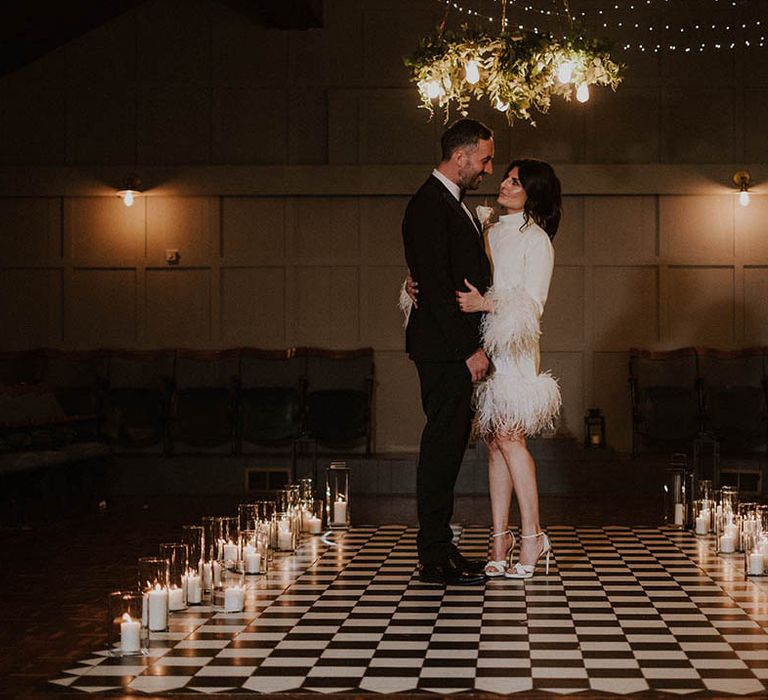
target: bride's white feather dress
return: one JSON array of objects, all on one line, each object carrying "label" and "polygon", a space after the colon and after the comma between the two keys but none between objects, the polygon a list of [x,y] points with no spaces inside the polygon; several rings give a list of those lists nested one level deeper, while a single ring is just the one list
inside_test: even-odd
[{"label": "bride's white feather dress", "polygon": [[530,437],[552,427],[562,403],[557,381],[547,372],[539,372],[539,352],[540,320],[547,297],[554,264],[554,250],[547,234],[532,221],[525,225],[522,212],[502,216],[488,231],[488,240],[493,269],[493,285],[485,294],[495,301],[495,311],[485,315],[482,325],[483,346],[492,361],[493,369],[487,378],[477,386],[475,396],[477,430],[481,436],[523,434]]}]

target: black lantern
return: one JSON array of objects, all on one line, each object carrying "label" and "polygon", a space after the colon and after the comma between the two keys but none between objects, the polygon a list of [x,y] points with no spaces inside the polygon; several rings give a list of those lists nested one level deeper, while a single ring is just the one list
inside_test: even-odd
[{"label": "black lantern", "polygon": [[606,446],[605,425],[605,418],[599,408],[590,408],[585,415],[584,424],[585,435],[584,440],[585,447],[590,448],[603,448]]}]

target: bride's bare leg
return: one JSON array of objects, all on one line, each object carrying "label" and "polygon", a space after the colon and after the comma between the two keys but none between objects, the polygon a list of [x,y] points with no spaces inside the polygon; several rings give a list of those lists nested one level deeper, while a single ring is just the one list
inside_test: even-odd
[{"label": "bride's bare leg", "polygon": [[[504,458],[516,495],[521,516],[521,534],[528,535],[540,532],[539,509],[539,499],[538,494],[535,463],[527,448],[525,438],[506,437],[497,439],[498,447]],[[520,564],[534,564],[542,547],[541,538],[520,539]]]},{"label": "bride's bare leg", "polygon": [[[513,484],[510,471],[495,439],[489,442],[489,468],[488,473],[492,520],[494,533],[505,532],[509,526],[509,513],[513,488]],[[510,536],[492,538],[490,559],[496,561],[503,560],[511,543]]]}]

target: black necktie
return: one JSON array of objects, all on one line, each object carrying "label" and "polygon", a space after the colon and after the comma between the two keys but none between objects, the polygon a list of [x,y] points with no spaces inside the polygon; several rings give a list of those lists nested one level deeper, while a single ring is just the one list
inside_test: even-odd
[{"label": "black necktie", "polygon": [[460,189],[459,198],[459,202],[462,203],[466,195],[466,189],[462,188]]}]

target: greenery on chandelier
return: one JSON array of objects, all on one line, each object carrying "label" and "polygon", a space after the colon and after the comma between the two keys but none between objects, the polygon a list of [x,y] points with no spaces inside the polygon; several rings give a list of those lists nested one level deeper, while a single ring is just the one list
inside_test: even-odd
[{"label": "greenery on chandelier", "polygon": [[433,116],[436,111],[442,111],[445,122],[449,120],[452,109],[465,116],[472,98],[480,100],[486,97],[496,109],[505,113],[510,124],[516,119],[526,120],[535,125],[534,112],[546,113],[550,107],[552,96],[557,95],[569,101],[574,94],[581,103],[589,100],[589,85],[610,86],[614,91],[620,82],[623,66],[613,61],[609,53],[609,44],[597,39],[588,39],[576,34],[560,38],[530,31],[492,35],[483,30],[463,26],[458,34],[447,30],[422,39],[418,50],[404,61],[411,72],[411,78],[418,87],[423,107]]}]

